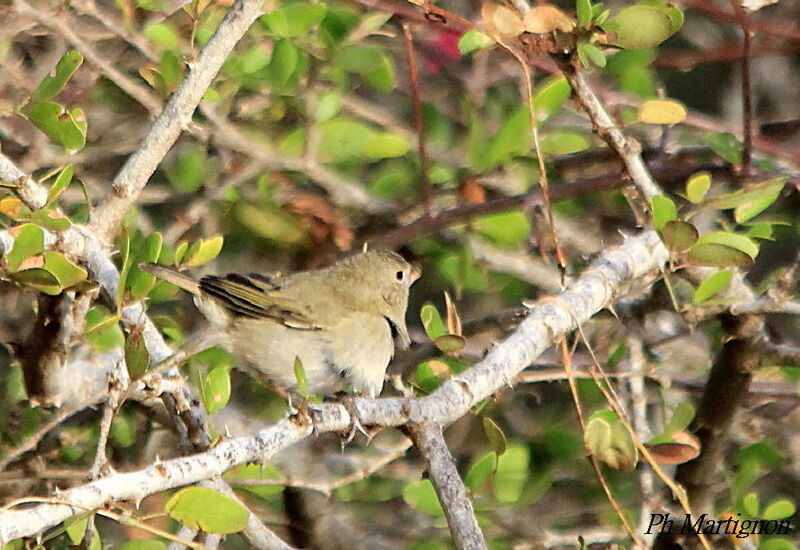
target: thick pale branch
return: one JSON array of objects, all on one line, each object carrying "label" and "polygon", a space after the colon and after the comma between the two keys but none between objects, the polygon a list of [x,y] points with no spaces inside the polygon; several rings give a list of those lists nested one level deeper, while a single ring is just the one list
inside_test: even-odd
[{"label": "thick pale branch", "polygon": [[410,431],[415,443],[427,464],[427,472],[445,514],[456,548],[460,550],[481,550],[487,548],[482,532],[476,520],[471,502],[456,467],[454,460],[447,447],[440,425],[434,422],[410,425]]},{"label": "thick pale branch", "polygon": [[[647,287],[657,276],[667,257],[667,252],[654,232],[649,231],[603,253],[570,288],[556,297],[545,299],[530,308],[529,314],[512,335],[492,350],[483,361],[443,384],[432,394],[418,399],[396,398],[353,400],[364,425],[390,426],[431,421],[446,425],[466,414],[472,406],[509,385],[516,375],[527,366],[556,339],[609,305],[633,283],[638,287]],[[138,500],[156,492],[193,483],[219,475],[234,465],[267,460],[277,452],[310,435],[314,426],[318,432],[341,431],[351,426],[346,408],[336,403],[316,406],[313,412],[313,423],[308,419],[292,417],[283,420],[253,436],[225,440],[209,451],[156,464],[141,470],[110,475],[94,482],[62,492],[51,502],[36,505],[26,509],[0,511],[0,541],[35,535],[77,513],[105,505],[116,500]]]}]

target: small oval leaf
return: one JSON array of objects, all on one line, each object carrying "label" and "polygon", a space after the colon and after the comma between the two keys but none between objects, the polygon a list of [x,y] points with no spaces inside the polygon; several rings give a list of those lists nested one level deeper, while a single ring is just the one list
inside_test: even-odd
[{"label": "small oval leaf", "polygon": [[719,292],[728,285],[732,277],[732,272],[726,269],[722,269],[708,276],[697,288],[694,292],[692,298],[692,303],[698,304],[710,298]]},{"label": "small oval leaf", "polygon": [[170,517],[182,523],[188,527],[201,530],[208,533],[214,533],[225,534],[238,532],[246,526],[248,516],[247,511],[243,506],[231,498],[205,487],[188,487],[178,491],[165,503],[165,510]]},{"label": "small oval leaf", "polygon": [[670,99],[655,99],[646,101],[640,105],[637,114],[637,119],[641,122],[652,124],[672,125],[680,123],[686,118],[687,112],[683,104],[678,101]]},{"label": "small oval leaf", "polygon": [[672,252],[682,252],[687,250],[698,240],[699,234],[696,228],[691,224],[687,222],[678,220],[673,220],[664,224],[660,232],[661,237],[668,249]]}]

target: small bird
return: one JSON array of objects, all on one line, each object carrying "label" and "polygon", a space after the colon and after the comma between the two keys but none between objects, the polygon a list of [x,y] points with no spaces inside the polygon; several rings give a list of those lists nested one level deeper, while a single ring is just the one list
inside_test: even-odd
[{"label": "small bird", "polygon": [[222,336],[222,343],[239,362],[238,367],[274,389],[290,392],[297,389],[296,358],[302,363],[308,393],[322,395],[332,395],[350,385],[356,394],[377,397],[382,389],[387,366],[394,354],[394,335],[398,336],[404,348],[411,344],[405,320],[410,287],[421,273],[396,253],[386,250],[375,250],[359,253],[341,260],[329,267],[282,276],[252,274],[205,275],[199,281],[168,267],[150,263],[141,264],[139,268],[195,294],[194,303]]}]

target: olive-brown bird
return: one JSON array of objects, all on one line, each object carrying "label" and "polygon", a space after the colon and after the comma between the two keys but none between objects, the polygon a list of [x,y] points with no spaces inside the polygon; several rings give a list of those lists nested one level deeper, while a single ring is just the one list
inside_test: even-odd
[{"label": "olive-brown bird", "polygon": [[375,250],[353,255],[325,268],[281,276],[250,274],[206,275],[198,281],[171,268],[155,264],[143,264],[139,267],[194,294],[195,304],[222,336],[222,344],[237,358],[238,366],[262,382],[282,390],[296,390],[295,359],[299,358],[303,367],[307,391],[318,395],[332,395],[349,385],[359,394],[374,397],[381,393],[387,366],[394,354],[394,334],[406,348],[410,342],[405,320],[410,286],[419,276],[419,270],[392,251]]}]

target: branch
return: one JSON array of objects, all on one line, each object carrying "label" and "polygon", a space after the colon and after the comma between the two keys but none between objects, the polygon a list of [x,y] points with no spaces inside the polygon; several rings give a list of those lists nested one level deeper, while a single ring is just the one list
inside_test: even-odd
[{"label": "branch", "polygon": [[111,196],[93,212],[90,222],[92,228],[101,239],[109,241],[123,215],[134,203],[139,194],[164,157],[180,135],[181,131],[191,123],[192,115],[228,55],[250,26],[261,13],[262,2],[258,0],[237,0],[230,8],[216,30],[203,47],[176,90],[153,123],[136,152],[129,157],[113,181],[115,195]]},{"label": "branch", "polygon": [[410,432],[415,442],[427,464],[427,472],[443,509],[457,550],[476,550],[487,549],[483,535],[477,523],[469,496],[456,468],[453,458],[448,449],[440,425],[434,422],[410,425]]},{"label": "branch", "polygon": [[[668,255],[657,235],[650,230],[636,237],[628,237],[622,245],[608,250],[595,260],[569,290],[531,306],[528,316],[506,340],[492,349],[482,361],[444,383],[433,394],[418,398],[353,399],[363,425],[397,426],[409,423],[435,422],[447,425],[467,413],[471,407],[509,385],[513,379],[555,340],[613,303],[632,282],[638,287],[648,286],[655,280]],[[339,404],[323,404],[314,406],[311,418],[296,416],[286,418],[253,436],[224,440],[207,452],[162,462],[137,471],[112,474],[102,479],[60,493],[58,499],[35,505],[25,510],[0,510],[0,542],[37,534],[73,515],[102,506],[116,500],[137,500],[161,491],[190,484],[219,475],[233,466],[247,462],[263,462],[279,451],[316,432],[344,431],[352,422],[345,407]]]}]

